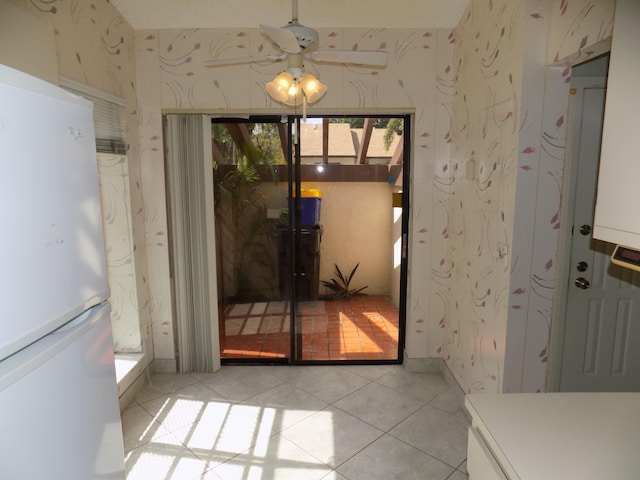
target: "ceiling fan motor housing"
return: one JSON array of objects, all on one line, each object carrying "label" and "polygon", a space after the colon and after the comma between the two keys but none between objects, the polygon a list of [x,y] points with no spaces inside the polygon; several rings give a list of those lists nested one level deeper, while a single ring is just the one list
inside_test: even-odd
[{"label": "ceiling fan motor housing", "polygon": [[297,40],[301,48],[305,50],[309,50],[318,46],[319,42],[319,37],[317,32],[313,29],[297,23],[293,22],[289,22],[287,25],[282,27],[291,31],[295,34]]}]

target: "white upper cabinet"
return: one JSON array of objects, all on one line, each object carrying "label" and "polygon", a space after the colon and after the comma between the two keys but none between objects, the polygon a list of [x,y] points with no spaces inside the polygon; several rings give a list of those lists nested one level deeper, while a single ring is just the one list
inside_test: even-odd
[{"label": "white upper cabinet", "polygon": [[640,0],[617,0],[609,69],[597,196],[593,234],[598,239],[640,249],[640,48]]}]

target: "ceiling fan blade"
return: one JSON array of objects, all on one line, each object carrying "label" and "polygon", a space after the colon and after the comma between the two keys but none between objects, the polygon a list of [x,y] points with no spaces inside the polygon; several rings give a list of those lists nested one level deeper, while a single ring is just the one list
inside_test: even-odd
[{"label": "ceiling fan blade", "polygon": [[289,53],[299,53],[301,49],[295,34],[292,30],[280,27],[276,27],[265,25],[260,25],[259,27],[261,31],[271,38],[272,41],[282,50]]},{"label": "ceiling fan blade", "polygon": [[388,53],[384,51],[347,50],[318,50],[310,53],[309,58],[315,62],[338,63],[343,63],[360,65],[381,66],[387,66]]},{"label": "ceiling fan blade", "polygon": [[218,58],[206,61],[204,63],[206,67],[210,67],[251,63],[257,63],[264,62],[273,63],[281,61],[287,57],[286,53],[274,55],[255,56],[228,58]]}]

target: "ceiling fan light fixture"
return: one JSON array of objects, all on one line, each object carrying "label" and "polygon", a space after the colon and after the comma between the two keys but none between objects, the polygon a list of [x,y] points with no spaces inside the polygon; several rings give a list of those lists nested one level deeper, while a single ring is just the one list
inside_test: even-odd
[{"label": "ceiling fan light fixture", "polygon": [[300,85],[306,97],[308,103],[314,103],[321,99],[324,96],[328,89],[328,87],[311,74],[307,73],[301,78]]},{"label": "ceiling fan light fixture", "polygon": [[266,84],[266,91],[272,99],[289,106],[300,106],[303,102],[303,96],[306,97],[307,103],[314,103],[321,99],[327,91],[328,87],[320,82],[316,77],[309,73],[304,74],[301,79],[297,70],[294,75],[287,71],[283,71],[277,75],[274,79]]},{"label": "ceiling fan light fixture", "polygon": [[292,106],[300,106],[303,102],[303,96],[302,91],[298,82],[294,80],[294,82],[290,87],[287,92],[287,97],[282,101],[285,105]]},{"label": "ceiling fan light fixture", "polygon": [[288,72],[284,71],[279,74],[271,81],[266,84],[267,93],[275,100],[279,102],[285,102],[289,96],[289,92],[295,85],[294,79]]}]

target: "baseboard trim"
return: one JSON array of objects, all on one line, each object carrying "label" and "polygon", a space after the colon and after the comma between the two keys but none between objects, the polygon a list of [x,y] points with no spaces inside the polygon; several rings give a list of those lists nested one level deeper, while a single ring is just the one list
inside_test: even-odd
[{"label": "baseboard trim", "polygon": [[[418,358],[420,359],[406,357],[406,351],[403,364],[408,371],[418,373],[441,373],[446,382],[454,391],[456,398],[460,405],[464,405],[466,396],[463,389],[457,381],[445,362],[442,358]],[[469,414],[463,409],[467,415]]]}]

